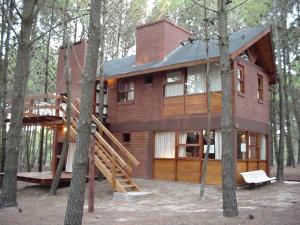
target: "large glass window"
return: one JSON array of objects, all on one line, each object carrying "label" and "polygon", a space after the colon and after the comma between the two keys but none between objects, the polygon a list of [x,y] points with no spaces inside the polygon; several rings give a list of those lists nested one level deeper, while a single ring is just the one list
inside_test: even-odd
[{"label": "large glass window", "polygon": [[124,103],[129,101],[133,101],[134,99],[134,81],[132,80],[119,80],[118,85],[118,102]]},{"label": "large glass window", "polygon": [[187,94],[205,93],[206,89],[205,72],[205,66],[201,65],[197,66],[188,67],[187,74]]},{"label": "large glass window", "polygon": [[176,133],[174,132],[157,132],[155,135],[155,158],[175,158],[175,143]]},{"label": "large glass window", "polygon": [[180,96],[184,94],[184,77],[182,73],[182,71],[176,71],[172,72],[168,72],[166,75],[165,92],[165,97]]},{"label": "large glass window", "polygon": [[[209,158],[212,159],[221,159],[222,157],[222,138],[221,131],[219,130],[214,130],[216,131],[211,131],[211,139],[209,151]],[[203,159],[204,157],[208,147],[208,135],[207,131],[204,130],[203,133],[203,151],[204,149],[203,155]]]},{"label": "large glass window", "polygon": [[178,157],[190,157],[197,158],[199,157],[200,145],[199,140],[200,142],[199,133],[197,132],[190,132],[186,133],[179,133],[179,142],[178,140],[179,146]]}]

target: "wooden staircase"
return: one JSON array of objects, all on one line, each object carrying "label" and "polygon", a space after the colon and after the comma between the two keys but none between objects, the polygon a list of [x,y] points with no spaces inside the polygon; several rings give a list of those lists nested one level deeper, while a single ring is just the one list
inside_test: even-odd
[{"label": "wooden staircase", "polygon": [[[93,114],[92,119],[97,128],[93,135],[95,140],[95,153],[94,158],[95,166],[106,178],[111,185],[114,190],[124,193],[125,192],[140,191],[140,189],[135,182],[131,179],[132,169],[131,165],[137,166],[140,164],[130,153],[114,136]],[[71,129],[70,131],[71,135],[77,136],[77,123],[80,110],[73,105],[75,104],[71,104]],[[61,107],[61,111],[66,115],[65,110]],[[80,100],[76,99],[79,106]],[[66,101],[66,97],[63,97],[65,101]]]}]

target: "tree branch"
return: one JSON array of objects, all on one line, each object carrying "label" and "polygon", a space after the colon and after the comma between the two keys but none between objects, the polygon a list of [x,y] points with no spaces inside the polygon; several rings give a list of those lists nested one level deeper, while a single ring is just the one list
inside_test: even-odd
[{"label": "tree branch", "polygon": [[235,6],[234,6],[231,8],[226,11],[231,11],[239,7],[247,2],[249,0],[244,0],[244,1],[240,3]]},{"label": "tree branch", "polygon": [[35,39],[31,41],[31,45],[42,38],[48,33],[52,31],[54,29],[62,25],[66,22],[67,23],[72,21],[76,19],[84,16],[89,15],[89,13],[86,13],[81,15],[68,19],[67,21],[63,21],[59,23],[58,23],[50,29],[45,32],[39,36]]},{"label": "tree branch", "polygon": [[216,13],[218,13],[218,11],[207,7],[203,5],[197,1],[196,0],[192,0],[193,2],[194,3],[199,6],[209,11]]}]

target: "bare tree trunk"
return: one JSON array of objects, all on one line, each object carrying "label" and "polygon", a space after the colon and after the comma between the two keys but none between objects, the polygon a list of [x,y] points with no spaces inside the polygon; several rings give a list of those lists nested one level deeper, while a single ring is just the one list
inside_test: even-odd
[{"label": "bare tree trunk", "polygon": [[207,141],[207,148],[205,154],[205,156],[202,167],[201,183],[200,190],[200,199],[204,198],[205,185],[207,170],[207,165],[210,148],[211,142],[211,99],[210,80],[210,76],[209,71],[210,73],[209,52],[209,47],[208,26],[208,22],[206,4],[206,0],[204,0],[204,7],[205,32],[206,52],[206,61],[207,59],[206,68],[206,83],[207,101],[208,117],[207,122],[206,137],[205,137]]},{"label": "bare tree trunk", "polygon": [[279,182],[283,182],[284,178],[284,172],[283,174],[284,164],[284,148],[285,126],[285,116],[284,105],[285,107],[284,100],[284,84],[282,68],[282,57],[281,52],[282,48],[281,43],[281,35],[279,31],[281,28],[281,24],[278,24],[282,21],[278,21],[278,16],[280,16],[281,20],[283,15],[278,15],[278,11],[279,11],[278,7],[280,8],[277,0],[273,0],[274,13],[274,27],[275,39],[276,53],[276,57],[278,62],[277,67],[277,72],[279,80],[279,108],[280,112],[279,117],[279,121],[280,133],[278,154],[277,175],[277,181]]},{"label": "bare tree trunk", "polygon": [[[4,45],[5,51],[4,57],[3,61],[1,61],[1,70],[2,74],[1,83],[1,103],[0,101],[1,109],[1,122],[0,120],[1,126],[1,163],[0,172],[4,172],[4,166],[6,154],[7,134],[6,130],[7,128],[5,121],[4,121],[7,115],[6,110],[6,102],[8,93],[7,88],[8,90],[7,84],[8,86],[8,66],[9,62],[10,44],[11,29],[11,25],[12,24],[8,23],[6,29],[6,37]],[[9,9],[9,14],[8,16],[9,20],[12,20],[13,14],[13,5],[12,1],[7,1],[7,6]],[[1,43],[3,39],[3,38],[4,37],[1,37]],[[1,24],[5,24],[4,20]],[[2,11],[3,15],[6,13]],[[1,59],[3,54],[1,52]],[[2,48],[1,46],[1,50],[2,52]],[[2,185],[2,180],[1,183]]]},{"label": "bare tree trunk", "polygon": [[274,163],[274,156],[275,154],[276,164],[278,164],[278,150],[277,131],[277,127],[276,116],[277,112],[276,105],[276,88],[277,87],[273,86],[270,92],[270,111],[271,129],[271,153],[270,158],[271,162],[270,163],[272,167]]},{"label": "bare tree trunk", "polygon": [[0,208],[9,207],[13,207],[17,205],[17,174],[18,158],[22,129],[22,125],[24,106],[24,100],[26,93],[27,85],[30,72],[31,50],[30,39],[32,31],[32,27],[34,16],[37,12],[34,11],[37,1],[31,0],[23,1],[23,8],[21,26],[19,41],[18,45],[16,66],[15,75],[14,91],[12,94],[11,121],[10,128],[8,135],[7,152],[4,170],[3,185],[0,197]]},{"label": "bare tree trunk", "polygon": [[228,35],[227,16],[226,1],[218,0],[218,25],[220,57],[220,65],[222,88],[222,125],[221,123],[222,131],[222,182],[223,204],[223,216],[228,217],[234,217],[238,216],[238,210],[236,198],[235,185],[235,161],[233,156],[234,152],[234,125],[232,108],[232,75],[230,70],[231,66],[229,58],[229,44]]},{"label": "bare tree trunk", "polygon": [[70,89],[71,83],[70,69],[69,60],[70,38],[68,32],[68,28],[67,23],[68,15],[67,11],[69,2],[68,0],[65,1],[64,18],[64,22],[65,20],[64,27],[63,41],[64,51],[64,75],[66,79],[67,102],[66,115],[66,123],[67,129],[65,135],[63,146],[58,166],[54,177],[52,183],[49,193],[51,195],[56,195],[56,192],[59,185],[59,181],[61,176],[65,160],[68,152],[71,123],[71,93]]},{"label": "bare tree trunk", "polygon": [[101,33],[100,35],[100,15],[99,10],[101,6],[99,0],[91,0],[90,17],[90,21],[88,35],[88,39],[89,43],[87,51],[87,59],[83,76],[80,108],[81,112],[79,117],[78,128],[77,130],[78,134],[74,159],[73,164],[73,173],[68,200],[68,201],[64,225],[81,225],[82,223],[86,176],[88,161],[88,151],[90,144],[90,138],[92,119],[93,93],[95,83],[99,50]]},{"label": "bare tree trunk", "polygon": [[100,11],[101,19],[101,30],[100,49],[100,64],[99,77],[99,81],[100,89],[98,94],[99,96],[99,104],[98,109],[99,113],[98,118],[101,122],[103,122],[103,118],[104,100],[104,79],[103,68],[105,49],[105,42],[106,16],[106,0],[102,0],[104,1],[101,1],[101,13]]}]

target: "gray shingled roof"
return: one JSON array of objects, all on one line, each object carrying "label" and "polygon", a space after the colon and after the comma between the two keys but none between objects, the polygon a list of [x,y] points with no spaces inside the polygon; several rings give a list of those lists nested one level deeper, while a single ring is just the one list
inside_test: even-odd
[{"label": "gray shingled roof", "polygon": [[[192,43],[186,42],[184,46],[180,45],[177,49],[173,50],[170,54],[166,56],[164,60],[140,65],[135,65],[135,55],[123,58],[112,60],[104,63],[104,75],[108,77],[125,74],[127,73],[141,71],[147,69],[152,69],[161,67],[171,65],[199,60],[206,58],[205,47],[205,41],[197,40]],[[229,54],[233,53],[241,47],[252,40],[262,32],[268,28],[265,27],[255,27],[249,29],[231,33],[229,37]],[[209,49],[209,58],[220,56],[219,55],[218,39],[210,40]]]}]

